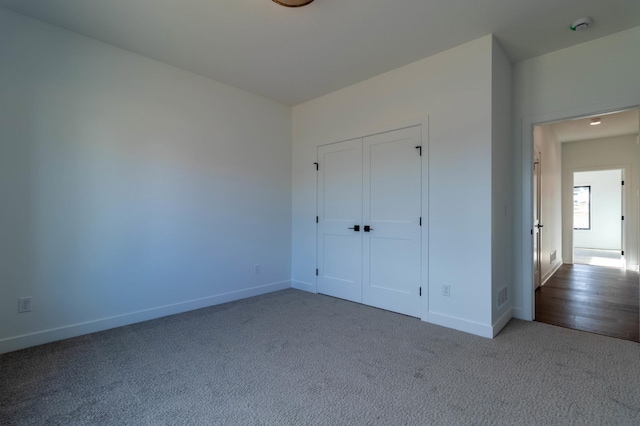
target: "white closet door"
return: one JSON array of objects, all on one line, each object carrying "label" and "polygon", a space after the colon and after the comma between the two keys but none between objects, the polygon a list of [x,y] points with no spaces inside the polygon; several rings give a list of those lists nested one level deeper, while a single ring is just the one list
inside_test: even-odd
[{"label": "white closet door", "polygon": [[421,205],[421,166],[420,149],[415,148],[421,145],[421,126],[365,137],[363,141],[363,225],[368,225],[371,230],[363,233],[363,303],[368,305],[412,316],[420,317],[420,298],[421,238],[420,227]]},{"label": "white closet door", "polygon": [[328,295],[362,303],[362,228],[358,231],[349,228],[361,227],[362,211],[362,139],[356,139],[318,148],[318,217],[318,292]]}]

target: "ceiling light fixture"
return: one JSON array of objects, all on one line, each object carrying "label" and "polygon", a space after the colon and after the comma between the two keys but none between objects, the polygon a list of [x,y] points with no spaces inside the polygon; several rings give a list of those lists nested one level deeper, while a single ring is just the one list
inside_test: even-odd
[{"label": "ceiling light fixture", "polygon": [[597,125],[601,124],[601,118],[597,117],[599,118],[595,118],[591,119],[590,125],[594,126]]},{"label": "ceiling light fixture", "polygon": [[574,21],[570,27],[571,31],[577,31],[584,30],[588,28],[589,28],[592,23],[592,22],[591,18],[587,17],[583,17]]},{"label": "ceiling light fixture", "polygon": [[273,2],[286,7],[301,7],[309,4],[315,0],[273,0]]}]

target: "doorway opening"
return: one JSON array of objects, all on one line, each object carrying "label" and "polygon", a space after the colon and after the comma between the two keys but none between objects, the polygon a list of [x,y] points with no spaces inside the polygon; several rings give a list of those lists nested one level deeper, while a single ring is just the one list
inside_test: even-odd
[{"label": "doorway opening", "polygon": [[594,116],[542,124],[534,126],[532,216],[534,296],[534,320],[575,329],[640,342],[640,279],[638,275],[639,244],[638,186],[640,114],[636,108],[628,110]]},{"label": "doorway opening", "polygon": [[624,238],[624,169],[607,170],[582,171],[573,173],[573,263],[606,267],[625,268],[625,262],[623,242]]}]

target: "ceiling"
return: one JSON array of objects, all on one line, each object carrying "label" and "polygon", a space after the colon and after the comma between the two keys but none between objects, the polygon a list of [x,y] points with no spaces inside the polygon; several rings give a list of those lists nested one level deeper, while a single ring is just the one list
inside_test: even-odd
[{"label": "ceiling", "polygon": [[550,125],[556,135],[558,142],[571,142],[605,138],[624,135],[637,134],[640,132],[640,113],[638,109],[633,109],[626,111],[596,116],[601,118],[601,124],[593,126],[590,123],[592,117],[563,121],[551,124]]},{"label": "ceiling", "polygon": [[[640,0],[316,0],[308,6],[300,8],[284,8],[268,0],[0,0],[0,6],[254,93],[291,105],[298,104],[491,33],[495,35],[510,57],[515,62],[640,25]],[[595,22],[589,30],[572,32],[568,28],[574,19],[590,15]]]}]

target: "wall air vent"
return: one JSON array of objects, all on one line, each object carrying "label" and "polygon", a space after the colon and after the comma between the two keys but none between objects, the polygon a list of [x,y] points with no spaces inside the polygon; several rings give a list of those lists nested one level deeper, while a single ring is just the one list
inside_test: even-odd
[{"label": "wall air vent", "polygon": [[508,287],[505,286],[497,292],[497,308],[499,308],[506,304],[508,300]]}]

